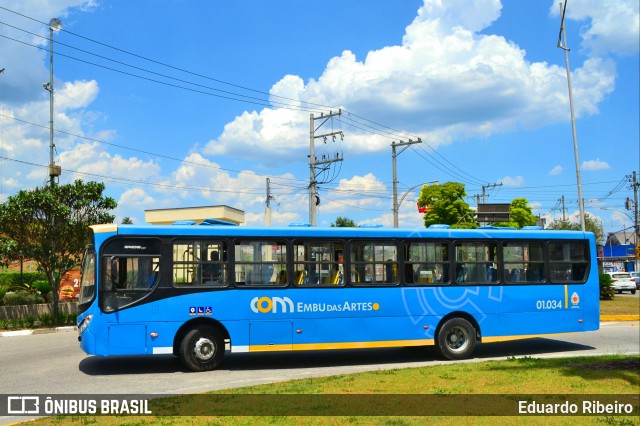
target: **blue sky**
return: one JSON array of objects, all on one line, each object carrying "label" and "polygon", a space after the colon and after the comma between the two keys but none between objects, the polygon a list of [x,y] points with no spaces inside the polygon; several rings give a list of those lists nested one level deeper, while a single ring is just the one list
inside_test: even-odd
[{"label": "blue sky", "polygon": [[[271,179],[273,225],[308,221],[309,143],[309,115],[342,110],[342,115],[326,122],[317,133],[343,131],[344,138],[316,140],[316,156],[344,157],[320,175],[318,226],[328,226],[342,215],[361,223],[393,224],[391,143],[421,138],[424,143],[407,148],[397,158],[399,197],[406,195],[400,207],[400,226],[423,226],[415,204],[421,182],[464,182],[472,207],[485,186],[486,203],[506,203],[523,196],[547,221],[562,217],[560,200],[564,195],[566,215],[575,219],[579,209],[564,52],[556,46],[560,23],[557,1],[480,0],[326,1],[320,4],[296,0],[199,2],[166,0],[150,2],[83,0],[0,1],[0,91],[0,201],[21,190],[48,183],[49,141],[49,98],[41,83],[49,80],[48,21],[55,16],[61,19],[63,30],[54,34],[55,114],[55,161],[62,166],[61,184],[77,179],[105,181],[107,193],[118,201],[117,222],[126,216],[143,223],[145,209],[227,204],[245,211],[246,225],[264,225],[266,178]],[[634,198],[627,175],[640,170],[639,95],[639,16],[637,0],[569,0],[566,20],[585,211],[601,219],[607,233],[631,227],[632,212],[623,210],[626,197]]]}]

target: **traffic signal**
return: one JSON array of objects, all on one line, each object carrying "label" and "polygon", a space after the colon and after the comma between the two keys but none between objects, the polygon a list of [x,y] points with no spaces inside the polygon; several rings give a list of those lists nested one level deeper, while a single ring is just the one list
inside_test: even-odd
[{"label": "traffic signal", "polygon": [[640,260],[640,243],[636,245],[635,250],[635,254],[636,258],[639,258]]}]

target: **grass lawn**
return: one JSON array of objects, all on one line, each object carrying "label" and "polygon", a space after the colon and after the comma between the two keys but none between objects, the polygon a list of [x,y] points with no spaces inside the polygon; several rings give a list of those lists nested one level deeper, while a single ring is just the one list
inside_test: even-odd
[{"label": "grass lawn", "polygon": [[600,300],[600,311],[601,315],[640,315],[640,298],[626,296],[616,295],[613,300]]},{"label": "grass lawn", "polygon": [[[486,425],[493,426],[505,424],[546,425],[640,425],[637,396],[640,388],[640,356],[599,356],[551,359],[521,358],[473,363],[456,363],[416,368],[389,370],[298,380],[203,394],[153,400],[149,402],[152,412],[162,415],[142,417],[53,417],[36,420],[31,424],[100,425],[302,425],[422,425],[426,424],[449,425]],[[518,416],[518,400],[545,401],[542,395],[550,395],[548,402],[572,401],[582,407],[582,401],[603,398],[634,402],[634,416],[599,415],[587,416]],[[499,415],[461,416],[466,412],[496,410]],[[416,406],[421,402],[430,402],[431,406]],[[376,410],[377,415],[369,415]]]}]

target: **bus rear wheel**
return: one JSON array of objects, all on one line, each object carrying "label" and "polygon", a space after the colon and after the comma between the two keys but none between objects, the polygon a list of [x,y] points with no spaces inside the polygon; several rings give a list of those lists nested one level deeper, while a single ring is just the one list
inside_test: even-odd
[{"label": "bus rear wheel", "polygon": [[225,348],[224,341],[219,332],[212,328],[200,326],[189,331],[184,337],[181,342],[179,355],[181,360],[185,367],[192,371],[209,371],[214,369],[219,366],[223,359]]},{"label": "bus rear wheel", "polygon": [[476,346],[476,331],[473,325],[468,321],[462,318],[453,318],[446,321],[442,326],[437,336],[437,348],[440,354],[444,357],[451,360],[458,360],[470,358]]}]

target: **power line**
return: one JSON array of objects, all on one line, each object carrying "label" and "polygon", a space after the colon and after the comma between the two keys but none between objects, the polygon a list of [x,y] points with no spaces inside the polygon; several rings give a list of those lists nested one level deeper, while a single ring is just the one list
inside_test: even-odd
[{"label": "power line", "polygon": [[[221,98],[263,106],[276,106],[285,109],[314,112],[318,112],[322,109],[333,109],[334,107],[293,98],[277,95],[218,79],[164,63],[90,38],[62,28],[63,32],[139,59],[177,71],[240,89],[267,96],[270,99],[264,99],[223,90],[173,77],[113,59],[58,41],[57,44],[112,62],[175,81],[225,94],[224,95],[216,94],[165,82],[116,69],[57,52],[56,54],[74,60],[122,74],[152,82]],[[351,122],[346,124],[365,132],[391,138],[404,137],[408,135],[417,139],[417,136],[390,127],[361,116],[353,112],[345,110],[347,114],[345,120]],[[43,25],[49,25],[36,19],[1,6],[2,9]],[[37,37],[44,38],[40,35],[3,22],[1,23],[15,29]],[[4,35],[0,36],[37,49],[43,48]],[[273,98],[285,100],[292,103],[274,101]],[[372,125],[366,124],[350,117],[356,117]]]},{"label": "power line", "polygon": [[[207,186],[196,187],[192,186],[178,185],[163,183],[139,180],[125,178],[98,174],[71,169],[65,169],[65,171],[74,174],[97,177],[106,180],[116,182],[134,183],[135,184],[154,187],[168,188],[183,191],[185,190],[203,192],[201,191],[207,191],[219,193],[230,193],[234,194],[238,193],[247,194],[262,194],[262,189],[248,190],[239,190],[235,189],[229,190],[225,190],[217,189]],[[20,160],[4,156],[0,156],[1,159],[36,167],[48,168],[48,165],[44,165],[22,160]]]},{"label": "power line", "polygon": [[[70,31],[65,29],[61,29],[66,33],[74,36],[125,54],[140,59],[178,71],[222,84],[248,91],[265,95],[269,97],[273,97],[295,102],[300,102],[318,107],[323,109],[332,108],[331,106],[308,102],[273,94],[222,80],[194,72],[143,56],[108,44]],[[2,6],[0,8],[8,12],[15,14],[43,25],[48,26],[48,23],[43,22],[29,16],[20,13]]]},{"label": "power line", "polygon": [[[185,164],[193,165],[227,172],[231,172],[239,174],[248,174],[263,177],[267,176],[256,172],[231,169],[218,166],[208,165],[193,161],[181,159],[166,155],[143,150],[97,139],[88,137],[57,129],[54,129],[54,132],[101,144],[107,145],[130,151],[170,160]],[[0,117],[4,117],[16,121],[31,125],[37,127],[48,129],[48,126],[42,125],[7,115],[0,113]],[[287,181],[302,182],[302,180],[282,177],[276,177],[275,178]]]}]

